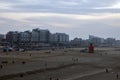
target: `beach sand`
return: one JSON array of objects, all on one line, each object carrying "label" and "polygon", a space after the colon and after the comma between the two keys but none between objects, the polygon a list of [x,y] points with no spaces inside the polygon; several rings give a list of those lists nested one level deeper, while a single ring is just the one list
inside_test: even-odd
[{"label": "beach sand", "polygon": [[[0,61],[3,68],[0,69],[0,80],[50,80],[50,78],[53,80],[57,80],[57,78],[60,80],[120,80],[120,48],[95,48],[95,53],[82,53],[79,51],[83,48],[70,48],[68,49],[62,49],[60,50],[58,49],[54,51],[50,50],[33,51],[17,52],[11,52],[5,53],[1,52],[0,55]],[[106,69],[108,69],[108,73],[106,73]],[[2,62],[6,62],[7,60],[7,64]],[[119,77],[117,78],[117,73]]]}]

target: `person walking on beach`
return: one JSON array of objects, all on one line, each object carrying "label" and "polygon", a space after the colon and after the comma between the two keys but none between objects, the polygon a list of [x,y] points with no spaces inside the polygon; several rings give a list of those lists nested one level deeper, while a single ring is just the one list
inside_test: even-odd
[{"label": "person walking on beach", "polygon": [[1,64],[0,66],[2,70],[3,66],[3,65]]},{"label": "person walking on beach", "polygon": [[108,69],[106,67],[106,73],[108,73]]},{"label": "person walking on beach", "polygon": [[55,79],[58,80],[59,80],[59,78]]},{"label": "person walking on beach", "polygon": [[49,80],[52,80],[52,77],[50,77]]},{"label": "person walking on beach", "polygon": [[116,76],[118,80],[119,77],[118,72]]}]

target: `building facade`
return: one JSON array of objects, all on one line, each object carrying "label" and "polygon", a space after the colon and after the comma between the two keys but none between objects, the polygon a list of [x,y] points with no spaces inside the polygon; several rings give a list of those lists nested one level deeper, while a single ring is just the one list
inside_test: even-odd
[{"label": "building facade", "polygon": [[19,42],[19,32],[17,31],[9,31],[6,35],[6,40],[8,41],[10,45],[18,44]]},{"label": "building facade", "polygon": [[33,29],[31,33],[31,42],[33,42],[38,43],[40,39],[40,31],[37,27],[37,29]]},{"label": "building facade", "polygon": [[10,31],[6,34],[6,38],[7,40],[11,45],[16,44],[20,47],[23,48],[27,48],[25,49],[30,48],[39,48],[37,49],[44,47],[49,47],[51,43],[57,44],[61,44],[59,45],[63,44],[67,44],[69,41],[69,35],[68,35],[64,33],[59,33],[51,34],[49,30],[44,30],[37,28],[35,29],[34,29],[31,31],[18,32],[16,31]]},{"label": "building facade", "polygon": [[95,47],[96,46],[100,46],[103,42],[104,44],[104,39],[96,36],[90,35],[89,36],[89,43],[93,43]]},{"label": "building facade", "polygon": [[51,42],[56,43],[64,43],[69,42],[69,35],[68,35],[64,33],[54,33],[56,34],[52,34],[51,37]]},{"label": "building facade", "polygon": [[50,38],[50,34],[49,30],[40,30],[40,35],[39,33],[40,39],[38,40],[42,43],[49,43]]},{"label": "building facade", "polygon": [[4,39],[5,38],[4,34],[0,34],[0,41]]},{"label": "building facade", "polygon": [[37,29],[33,29],[31,35],[31,40],[32,42],[43,43],[48,43],[50,38],[50,34],[49,30],[42,30],[38,28]]},{"label": "building facade", "polygon": [[25,31],[20,33],[20,39],[19,37],[20,41],[21,42],[30,42],[31,40],[31,32],[29,31]]}]

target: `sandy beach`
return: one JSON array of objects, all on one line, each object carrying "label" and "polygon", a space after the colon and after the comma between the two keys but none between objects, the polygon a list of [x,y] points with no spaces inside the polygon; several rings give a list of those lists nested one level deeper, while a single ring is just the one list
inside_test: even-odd
[{"label": "sandy beach", "polygon": [[[95,53],[82,53],[79,51],[83,48],[74,48],[70,49],[70,48],[68,49],[63,49],[59,50],[59,49],[54,51],[50,50],[33,51],[17,52],[11,52],[5,53],[1,52],[0,55],[0,60],[2,67],[1,69],[0,67],[0,80],[58,80],[56,79],[61,80],[119,80],[120,78],[120,62],[119,64],[120,58],[120,48],[95,48]],[[107,74],[106,69],[108,69],[108,73]],[[118,79],[117,77],[118,74]]]}]

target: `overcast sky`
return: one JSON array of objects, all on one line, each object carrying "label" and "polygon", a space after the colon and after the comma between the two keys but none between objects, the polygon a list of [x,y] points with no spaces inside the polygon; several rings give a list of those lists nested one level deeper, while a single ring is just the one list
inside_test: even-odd
[{"label": "overcast sky", "polygon": [[70,35],[70,39],[73,39],[74,37],[87,38],[90,34],[93,35],[105,38],[110,37],[117,38],[115,39],[120,39],[120,0],[0,0],[0,33],[5,33],[9,31],[15,31],[15,30],[19,31],[32,30],[33,28],[48,29],[53,33],[56,32],[62,32],[66,33]]}]

